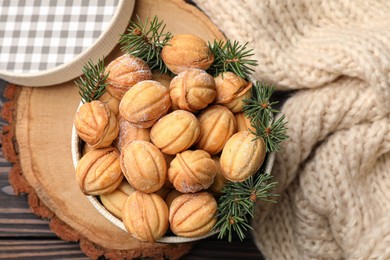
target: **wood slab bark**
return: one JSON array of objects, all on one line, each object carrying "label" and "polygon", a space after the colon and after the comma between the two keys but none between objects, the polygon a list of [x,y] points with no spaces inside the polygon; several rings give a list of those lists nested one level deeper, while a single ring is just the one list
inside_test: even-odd
[{"label": "wood slab bark", "polygon": [[[71,158],[71,132],[73,117],[80,101],[77,86],[72,82],[49,87],[39,88],[9,86],[6,92],[7,97],[11,100],[5,107],[3,115],[11,124],[3,130],[3,147],[6,158],[15,164],[10,174],[10,180],[16,193],[29,192],[29,203],[34,212],[42,217],[50,219],[50,228],[62,239],[72,241],[80,241],[81,248],[90,258],[97,258],[103,255],[110,258],[130,258],[144,256],[175,259],[186,253],[190,248],[191,244],[166,244],[141,242],[133,238],[127,233],[114,226],[101,215],[97,211],[81,192],[78,187]],[[167,23],[167,30],[174,34],[185,33],[195,34],[206,40],[220,39],[224,36],[210,21],[206,16],[193,6],[177,0],[163,1],[144,0],[137,1],[132,19],[135,20],[137,15],[143,21],[148,17],[152,18],[156,15]],[[117,47],[106,60],[106,64],[122,53]]]}]

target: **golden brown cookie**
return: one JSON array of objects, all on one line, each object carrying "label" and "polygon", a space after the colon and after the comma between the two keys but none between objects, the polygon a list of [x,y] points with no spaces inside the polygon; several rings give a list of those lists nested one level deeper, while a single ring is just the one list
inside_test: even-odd
[{"label": "golden brown cookie", "polygon": [[161,56],[168,69],[175,74],[178,74],[183,71],[190,68],[198,68],[203,70],[207,70],[214,61],[214,55],[210,50],[206,42],[201,38],[195,35],[183,34],[178,34],[173,37],[162,49]]},{"label": "golden brown cookie", "polygon": [[150,128],[141,128],[137,127],[121,117],[120,117],[118,122],[119,126],[119,133],[114,143],[117,149],[120,151],[122,150],[123,146],[129,142],[133,141],[138,140],[150,141]]},{"label": "golden brown cookie", "polygon": [[224,177],[220,164],[220,158],[217,156],[213,156],[212,158],[215,162],[217,166],[217,169],[216,174],[214,178],[214,180],[212,184],[209,188],[209,190],[217,194],[221,193],[222,190],[228,180]]},{"label": "golden brown cookie", "polygon": [[216,217],[217,209],[217,202],[211,194],[206,192],[199,192],[201,193],[187,194],[180,195],[173,200],[169,209],[169,216],[170,228],[176,235],[186,237],[198,237],[209,233],[217,221]]},{"label": "golden brown cookie", "polygon": [[174,160],[172,161],[168,170],[168,177],[175,189],[183,193],[193,193],[205,189],[209,188],[213,181],[217,170],[217,167],[214,161],[208,153],[202,150],[191,151],[190,149],[185,151],[177,154]]},{"label": "golden brown cookie", "polygon": [[214,78],[216,86],[216,92],[215,103],[220,104],[225,104],[230,102],[236,98],[241,96],[248,92],[252,86],[252,83],[245,80],[239,76],[232,72],[225,72],[220,74]]},{"label": "golden brown cookie", "polygon": [[121,100],[119,108],[120,115],[126,120],[138,127],[145,128],[149,128],[161,117],[167,113],[171,105],[171,101],[168,90],[159,82],[151,80],[147,80],[138,83],[128,90]]},{"label": "golden brown cookie", "polygon": [[127,199],[123,208],[123,222],[127,231],[139,240],[153,242],[161,238],[166,232],[169,226],[168,217],[168,207],[162,198],[158,195],[153,193],[147,194],[140,191],[135,191]]},{"label": "golden brown cookie", "polygon": [[78,136],[83,140],[89,145],[94,148],[99,148],[106,147],[110,146],[113,140],[117,137],[119,130],[117,119],[115,115],[109,108],[106,104],[98,100],[94,100],[94,101],[83,104],[79,109],[76,114],[74,118],[74,123]]},{"label": "golden brown cookie", "polygon": [[121,171],[119,159],[119,153],[114,147],[110,147],[90,151],[83,156],[78,163],[76,169],[76,178],[83,193],[87,195],[99,195],[109,193],[115,190],[119,186],[123,179],[123,175]]},{"label": "golden brown cookie", "polygon": [[106,68],[105,72],[109,73],[106,81],[108,84],[106,87],[107,91],[113,96],[119,100],[121,100],[123,96],[132,86],[141,81],[146,80],[152,79],[152,75],[151,71],[149,67],[143,60],[127,54],[125,54],[117,58],[109,64]]},{"label": "golden brown cookie", "polygon": [[127,199],[135,190],[126,180],[123,180],[121,184],[113,192],[102,195],[100,195],[100,199],[105,208],[111,213],[115,216],[120,219],[122,219],[122,211],[124,204]]},{"label": "golden brown cookie", "polygon": [[227,108],[223,106],[219,105],[215,105],[205,109],[198,115],[198,119],[200,123],[201,133],[200,137],[196,145],[197,149],[200,149],[205,151],[212,155],[216,154],[222,151],[223,148],[228,139],[236,132],[236,124],[234,116],[232,112]]},{"label": "golden brown cookie", "polygon": [[154,80],[160,83],[168,89],[169,89],[170,83],[173,78],[167,73],[162,73],[158,71],[152,71],[152,80]]},{"label": "golden brown cookie", "polygon": [[155,192],[162,188],[165,182],[167,173],[167,168],[164,156],[159,149],[149,142],[140,140],[136,140],[126,144],[121,151],[120,162],[120,166],[124,175],[130,184],[136,189],[146,193],[150,193]]},{"label": "golden brown cookie", "polygon": [[233,135],[226,143],[221,155],[220,160],[220,164],[222,172],[226,179],[235,182],[239,182],[243,181],[257,172],[260,168],[265,158],[266,151],[264,141],[260,138],[258,138],[249,131],[240,131]]},{"label": "golden brown cookie", "polygon": [[236,121],[237,128],[237,132],[242,131],[251,131],[255,132],[256,131],[254,127],[251,124],[250,119],[246,116],[245,116],[243,112],[238,113],[234,114]]},{"label": "golden brown cookie", "polygon": [[170,84],[170,96],[172,100],[172,103],[175,109],[181,109],[186,110],[191,112],[195,112],[206,107],[208,104],[212,103],[215,97],[216,93],[215,83],[213,77],[206,72],[202,70],[198,69],[189,69],[180,73],[175,77],[172,80]]},{"label": "golden brown cookie", "polygon": [[187,149],[195,143],[198,139],[200,135],[200,125],[198,119],[191,113],[187,111],[183,110],[176,110],[166,115],[156,122],[156,123],[152,128],[150,132],[150,136],[151,140],[162,152],[167,154],[174,155],[179,152],[183,151]]},{"label": "golden brown cookie", "polygon": [[98,99],[98,100],[102,102],[107,104],[110,110],[117,116],[119,115],[119,106],[120,100],[114,97],[107,91]]},{"label": "golden brown cookie", "polygon": [[230,109],[233,113],[238,113],[243,111],[245,103],[245,99],[246,100],[250,99],[252,94],[250,89],[247,92],[240,96],[227,103],[223,104],[225,106]]}]

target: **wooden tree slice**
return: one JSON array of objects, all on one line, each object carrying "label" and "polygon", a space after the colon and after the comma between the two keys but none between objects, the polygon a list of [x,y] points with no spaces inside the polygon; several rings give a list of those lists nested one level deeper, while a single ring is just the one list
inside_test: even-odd
[{"label": "wooden tree slice", "polygon": [[[113,258],[148,256],[160,258],[167,255],[171,258],[178,258],[189,250],[191,244],[169,244],[141,242],[133,238],[127,233],[116,227],[101,215],[96,210],[80,190],[76,182],[74,169],[71,158],[71,131],[73,118],[80,101],[77,87],[71,82],[45,88],[13,87],[9,88],[10,97],[14,100],[13,105],[7,109],[8,120],[12,125],[3,137],[3,141],[8,158],[15,163],[14,172],[9,175],[16,192],[29,192],[29,201],[33,211],[43,217],[51,219],[50,226],[53,231],[64,240],[79,241],[82,249],[87,255],[93,258],[103,255]],[[167,30],[174,34],[185,33],[195,34],[206,40],[220,39],[224,36],[208,19],[205,15],[193,6],[177,0],[163,1],[143,0],[137,2],[132,20],[138,15],[143,22],[148,17],[156,15],[167,23]],[[107,58],[106,64],[121,54],[118,47]],[[17,145],[11,145],[14,131]]]}]

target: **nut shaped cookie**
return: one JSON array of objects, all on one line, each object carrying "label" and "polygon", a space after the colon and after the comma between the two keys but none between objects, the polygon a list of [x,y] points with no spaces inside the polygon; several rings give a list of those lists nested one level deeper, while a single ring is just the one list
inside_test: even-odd
[{"label": "nut shaped cookie", "polygon": [[186,237],[198,237],[209,233],[216,223],[217,203],[213,196],[209,193],[205,192],[198,192],[200,193],[178,195],[171,203],[169,210],[169,220],[171,229],[176,235]]},{"label": "nut shaped cookie", "polygon": [[251,131],[255,132],[256,131],[254,127],[252,126],[249,118],[245,116],[246,115],[242,112],[234,114],[236,121],[237,128],[237,132],[244,131]]},{"label": "nut shaped cookie", "polygon": [[[169,169],[171,161],[175,158],[175,155],[171,155],[163,153],[167,166],[167,169]],[[168,177],[167,176],[164,186],[170,189],[173,189],[174,188],[171,182],[170,182]]]},{"label": "nut shaped cookie", "polygon": [[123,222],[127,231],[136,238],[142,241],[154,242],[162,237],[166,232],[169,226],[168,215],[168,208],[165,202],[159,195],[151,193],[151,194],[144,193],[140,191],[135,191],[127,199],[123,208]]},{"label": "nut shaped cookie", "polygon": [[98,99],[98,100],[102,102],[107,104],[110,110],[117,116],[119,115],[119,106],[120,100],[114,97],[107,91]]},{"label": "nut shaped cookie", "polygon": [[174,160],[172,161],[168,170],[168,177],[175,189],[183,193],[194,193],[204,189],[208,189],[213,182],[217,170],[217,166],[208,153],[202,150],[196,150],[194,151],[188,150],[177,154]]},{"label": "nut shaped cookie", "polygon": [[189,68],[198,68],[203,70],[207,70],[214,61],[214,55],[210,50],[206,42],[201,38],[197,36],[193,35],[185,34],[176,35],[162,48],[161,56],[168,69],[175,74],[178,74],[183,71]]},{"label": "nut shaped cookie", "polygon": [[223,104],[225,106],[230,109],[233,113],[237,113],[242,112],[245,104],[244,100],[249,99],[250,99],[252,95],[251,90],[248,90],[246,93],[238,97],[227,103]]},{"label": "nut shaped cookie", "polygon": [[239,76],[232,72],[225,72],[220,74],[214,78],[216,86],[216,92],[215,103],[220,104],[225,104],[230,102],[234,99],[243,95],[252,87],[252,83],[245,80]]},{"label": "nut shaped cookie", "polygon": [[167,168],[165,158],[159,149],[149,142],[140,140],[136,140],[126,144],[122,150],[120,158],[120,166],[126,179],[136,189],[146,193],[150,193],[158,191],[165,183],[167,172]]},{"label": "nut shaped cookie", "polygon": [[168,90],[159,82],[151,80],[146,80],[136,84],[125,93],[120,103],[119,110],[121,116],[126,120],[138,127],[145,128],[149,128],[161,117],[167,113],[171,105],[171,101]]},{"label": "nut shaped cookie", "polygon": [[172,100],[173,106],[178,109],[186,110],[191,112],[195,112],[206,107],[208,104],[212,103],[215,97],[216,93],[215,83],[213,77],[203,70],[197,69],[188,69],[178,74],[177,76],[173,78],[170,84],[170,96]]},{"label": "nut shaped cookie", "polygon": [[135,126],[128,121],[120,117],[118,122],[119,126],[119,132],[118,136],[115,140],[115,145],[118,150],[121,151],[124,145],[132,141],[139,140],[150,141],[150,129],[148,128],[140,128]]},{"label": "nut shaped cookie", "polygon": [[255,139],[257,137],[249,131],[241,131],[233,135],[226,143],[221,155],[220,160],[220,164],[222,172],[226,179],[235,182],[239,182],[243,181],[257,172],[260,168],[265,158],[266,150],[264,142],[261,138]]},{"label": "nut shaped cookie", "polygon": [[171,190],[168,194],[165,199],[166,205],[167,203],[168,208],[170,208],[170,206],[173,200],[178,197],[178,196],[184,194],[174,189],[172,190]]},{"label": "nut shaped cookie", "polygon": [[109,108],[106,104],[98,100],[94,100],[94,101],[83,104],[80,108],[75,115],[74,119],[74,123],[78,136],[93,148],[99,148],[106,147],[110,146],[113,140],[117,137],[119,130],[117,119],[115,115]]},{"label": "nut shaped cookie", "polygon": [[212,184],[209,188],[209,190],[217,194],[220,194],[224,186],[228,180],[225,178],[222,172],[222,170],[220,166],[220,161],[219,163],[220,158],[216,156],[213,156],[212,158],[215,162],[217,166],[217,169],[216,174],[214,180]]},{"label": "nut shaped cookie", "polygon": [[152,80],[154,80],[160,83],[168,89],[169,89],[170,83],[173,78],[167,73],[162,73],[158,71],[152,71]]},{"label": "nut shaped cookie", "polygon": [[115,190],[121,183],[123,179],[123,175],[120,168],[119,153],[115,148],[111,147],[88,151],[78,162],[76,169],[76,178],[82,192],[87,195],[99,195],[109,193]]},{"label": "nut shaped cookie", "polygon": [[115,216],[120,219],[122,219],[122,211],[124,204],[128,197],[128,196],[132,194],[136,190],[125,180],[123,180],[121,184],[113,192],[106,194],[100,195],[100,199],[105,208],[111,213]]},{"label": "nut shaped cookie", "polygon": [[125,54],[117,58],[110,63],[106,68],[105,72],[109,74],[106,80],[108,84],[106,87],[107,91],[113,96],[119,100],[122,99],[123,95],[127,92],[127,90],[137,83],[144,80],[148,80],[152,79],[152,73],[149,67],[143,60],[127,54]]},{"label": "nut shaped cookie", "polygon": [[197,118],[191,113],[187,111],[183,110],[177,110],[166,115],[159,120],[157,122],[151,129],[150,134],[150,139],[162,152],[167,154],[174,155],[179,152],[183,151],[187,149],[195,143],[198,139],[200,135],[200,124]]},{"label": "nut shaped cookie", "polygon": [[201,134],[199,140],[196,144],[197,149],[200,149],[205,151],[212,155],[216,154],[222,151],[223,148],[228,139],[235,133],[236,129],[236,124],[234,116],[232,112],[227,108],[223,106],[219,105],[215,105],[205,109],[198,115],[198,119],[200,123],[201,130]]}]

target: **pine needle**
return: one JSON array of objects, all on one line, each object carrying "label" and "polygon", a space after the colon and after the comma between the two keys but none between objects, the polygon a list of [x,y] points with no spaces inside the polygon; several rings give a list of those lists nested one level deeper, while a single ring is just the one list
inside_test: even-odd
[{"label": "pine needle", "polygon": [[276,187],[276,182],[270,182],[273,176],[259,172],[242,182],[228,182],[222,190],[222,195],[218,202],[218,220],[214,228],[215,230],[219,230],[218,238],[228,237],[228,241],[231,242],[234,234],[238,236],[241,241],[245,238],[247,230],[252,229],[249,223],[249,217],[254,218],[255,206],[255,202],[259,200],[272,202],[276,202],[270,198],[276,196],[276,195],[270,192]]},{"label": "pine needle", "polygon": [[90,59],[87,64],[83,66],[82,71],[84,75],[79,78],[75,82],[79,89],[79,93],[82,99],[82,103],[90,102],[97,99],[102,95],[103,95],[106,90],[105,88],[107,84],[106,80],[109,74],[110,73],[105,73],[104,59],[99,59],[97,64],[93,64]]},{"label": "pine needle", "polygon": [[[222,190],[222,195],[218,202],[218,220],[214,228],[215,230],[219,230],[218,238],[222,238],[227,237],[230,242],[235,233],[241,241],[245,238],[246,231],[251,230],[250,221],[254,216],[255,212],[255,204],[258,200],[270,202],[275,202],[273,199],[276,195],[272,193],[277,183],[272,181],[272,176],[264,173],[265,165],[254,175],[242,182],[228,182]],[[286,133],[287,127],[287,123],[283,115],[274,121],[274,117],[279,111],[271,107],[278,102],[271,102],[270,100],[275,88],[256,82],[251,89],[252,95],[250,99],[244,100],[244,115],[250,119],[252,125],[256,130],[252,132],[256,137],[255,139],[262,138],[266,145],[266,154],[280,150],[280,143],[288,137]]]},{"label": "pine needle", "polygon": [[131,22],[126,34],[121,35],[119,42],[122,46],[121,45],[121,50],[126,53],[139,58],[145,61],[149,66],[151,70],[158,70],[162,73],[166,73],[168,70],[162,59],[160,55],[163,48],[172,37],[172,34],[169,32],[164,32],[166,26],[163,21],[159,21],[157,16],[153,16],[155,17],[149,22],[148,17],[144,23],[138,17],[138,23],[134,22]]},{"label": "pine needle", "polygon": [[279,112],[279,111],[271,107],[279,102],[271,102],[270,99],[275,89],[274,87],[263,84],[257,81],[252,88],[252,94],[251,98],[245,100],[244,111],[245,116],[249,118],[251,122],[251,125],[256,129],[253,133],[258,138],[262,138],[266,145],[266,149],[267,153],[277,151],[280,149],[280,143],[288,137],[286,133],[287,129],[287,123],[283,114],[275,122],[274,115]]},{"label": "pine needle", "polygon": [[251,67],[257,66],[257,61],[249,58],[254,55],[253,49],[247,49],[248,42],[241,46],[238,41],[232,41],[228,40],[225,42],[221,40],[214,40],[213,45],[209,43],[209,47],[211,51],[214,55],[215,59],[213,63],[208,70],[209,74],[216,76],[221,73],[229,71],[234,73],[245,79],[248,79],[250,74],[255,70]]}]

